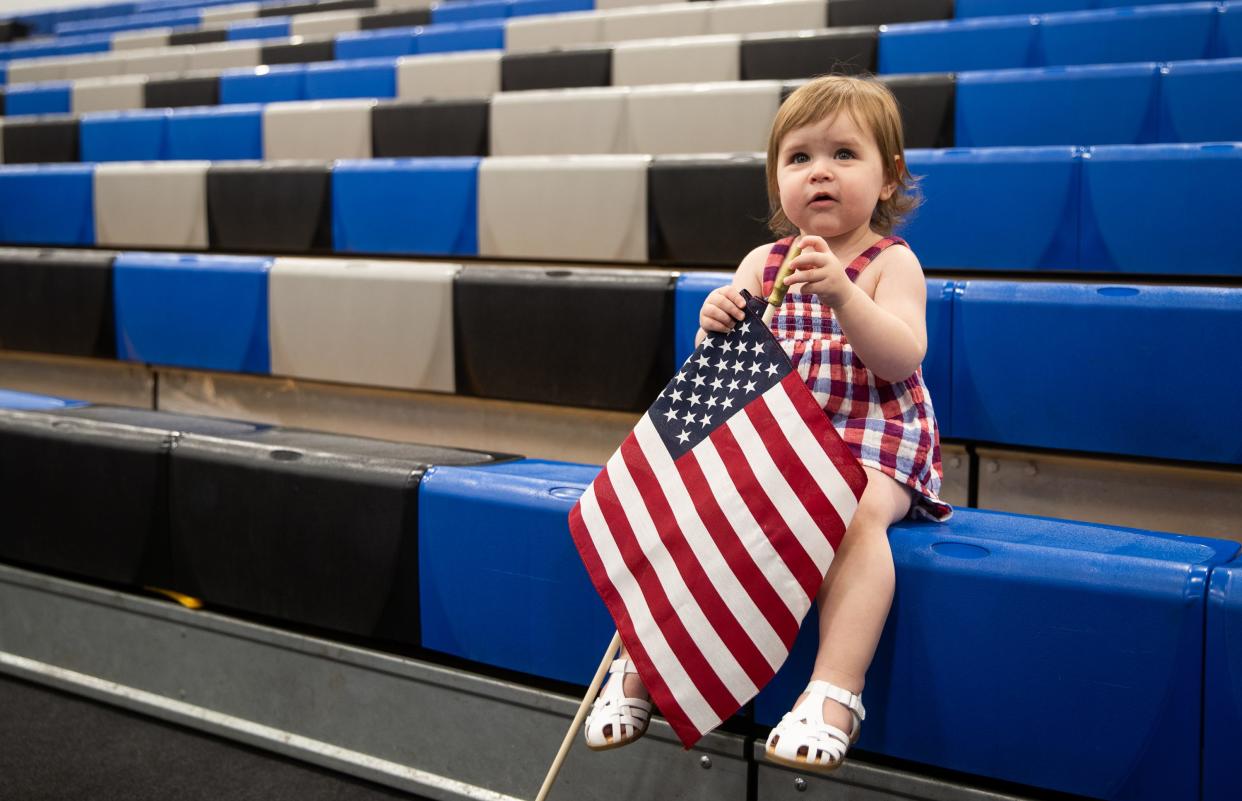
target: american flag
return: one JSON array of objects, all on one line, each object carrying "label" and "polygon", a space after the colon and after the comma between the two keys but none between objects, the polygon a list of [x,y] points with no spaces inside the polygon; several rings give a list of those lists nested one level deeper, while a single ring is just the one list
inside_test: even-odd
[{"label": "american flag", "polygon": [[728,335],[710,334],[687,360],[570,512],[570,530],[592,581],[602,597],[652,699],[687,748],[751,700],[782,665],[825,576],[867,481],[865,474],[761,318],[765,303],[748,295],[746,315]]}]

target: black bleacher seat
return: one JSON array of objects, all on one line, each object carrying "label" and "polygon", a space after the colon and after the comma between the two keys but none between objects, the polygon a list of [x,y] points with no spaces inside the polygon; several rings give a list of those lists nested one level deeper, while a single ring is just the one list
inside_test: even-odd
[{"label": "black bleacher seat", "polygon": [[[648,174],[648,192],[652,238],[651,261],[683,265],[690,264],[732,265],[751,249],[774,238],[765,225],[769,212],[766,194],[764,157],[743,154],[729,157],[671,156],[653,158]],[[702,198],[713,198],[713,203],[703,203]]]},{"label": "black bleacher seat", "polygon": [[835,27],[890,24],[934,20],[947,20],[954,17],[954,0],[832,0],[828,6],[828,26]]},{"label": "black bleacher seat", "polygon": [[610,47],[594,47],[544,52],[508,53],[501,60],[501,87],[503,91],[610,86],[612,81],[612,51]]},{"label": "black bleacher seat", "polygon": [[335,59],[335,43],[332,38],[319,40],[305,41],[290,44],[268,45],[262,45],[260,53],[261,64],[268,65],[299,64],[315,62],[331,61]]},{"label": "black bleacher seat", "polygon": [[212,248],[221,250],[314,252],[330,250],[332,245],[331,214],[331,181],[330,164],[322,162],[236,162],[214,164],[207,172],[207,191],[209,238]]},{"label": "black bleacher seat", "polygon": [[206,44],[223,42],[227,40],[227,29],[217,30],[199,30],[174,32],[170,34],[168,44],[172,46]]},{"label": "black bleacher seat", "polygon": [[0,20],[0,43],[6,43],[18,38],[15,34],[15,23],[11,20]]},{"label": "black bleacher seat", "polygon": [[76,115],[45,115],[41,116],[5,120],[3,136],[3,162],[7,164],[73,162],[79,161],[79,122]]},{"label": "black bleacher seat", "polygon": [[876,71],[877,64],[878,27],[862,26],[835,30],[809,36],[801,36],[796,34],[758,35],[742,39],[740,79],[746,80],[803,78],[833,72],[852,74]]},{"label": "black bleacher seat", "polygon": [[880,80],[892,90],[900,106],[903,122],[905,147],[910,148],[949,148],[955,145],[955,108],[956,88],[955,75],[951,73],[895,76],[878,76]]},{"label": "black bleacher seat", "polygon": [[185,436],[179,440],[171,458],[171,542],[181,566],[174,588],[215,605],[337,631],[413,644],[418,644],[418,496],[421,477],[431,465],[480,465],[504,458],[484,453],[287,429],[270,429],[221,437]]},{"label": "black bleacher seat", "polygon": [[[502,399],[643,412],[663,388],[673,370],[673,278],[670,273],[624,271],[599,268],[555,269],[466,266],[453,284],[457,393]],[[555,319],[556,325],[531,324]]]},{"label": "black bleacher seat", "polygon": [[359,19],[359,28],[364,31],[387,28],[425,26],[431,24],[431,14],[430,9],[409,9],[411,10],[396,11],[365,15]]},{"label": "black bleacher seat", "polygon": [[146,108],[160,108],[206,106],[216,106],[219,102],[219,92],[220,80],[218,76],[206,76],[189,78],[155,79],[148,81],[144,86],[144,104]]},{"label": "black bleacher seat", "polygon": [[172,569],[168,548],[168,458],[174,431],[241,432],[253,429],[250,425],[137,410],[105,407],[89,407],[30,415],[0,412],[0,491],[6,515],[0,533],[0,557],[33,566],[131,586],[170,586]]},{"label": "black bleacher seat", "polygon": [[115,325],[112,281],[112,251],[74,250],[0,250],[0,349],[111,359],[116,359]]},{"label": "black bleacher seat", "polygon": [[264,6],[258,9],[257,17],[269,17],[306,14],[359,9],[363,10],[376,8],[376,0],[326,0],[322,2],[306,2]]},{"label": "black bleacher seat", "polygon": [[485,156],[488,152],[489,130],[489,100],[381,101],[372,111],[372,149],[374,158],[434,156]]}]

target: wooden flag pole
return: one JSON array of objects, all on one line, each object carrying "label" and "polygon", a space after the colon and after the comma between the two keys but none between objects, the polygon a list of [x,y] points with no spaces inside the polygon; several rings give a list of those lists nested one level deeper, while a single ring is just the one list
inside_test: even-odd
[{"label": "wooden flag pole", "polygon": [[764,311],[762,318],[763,323],[770,327],[776,309],[780,306],[789,288],[784,283],[784,279],[792,273],[791,262],[800,254],[801,248],[792,244],[774,280],[772,292],[767,299],[767,306]]},{"label": "wooden flag pole", "polygon": [[619,630],[614,635],[575,716],[537,796],[535,801],[545,801],[564,761],[594,699],[597,695],[609,668],[621,644]]}]

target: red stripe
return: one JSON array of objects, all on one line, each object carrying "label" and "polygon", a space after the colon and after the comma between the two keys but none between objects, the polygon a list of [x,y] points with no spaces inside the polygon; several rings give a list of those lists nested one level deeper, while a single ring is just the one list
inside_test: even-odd
[{"label": "red stripe", "polygon": [[[624,538],[618,526],[616,539],[627,564],[636,576],[656,620],[674,652],[699,691],[722,720],[732,715],[746,699],[735,698],[720,679],[685,627],[685,623],[672,604],[649,559],[627,524]],[[674,562],[685,580],[687,569],[682,564],[696,561],[677,526],[661,490],[635,438],[629,436],[620,449],[621,456],[642,500]],[[698,580],[714,594],[710,580],[700,569]],[[710,624],[715,627],[719,623],[704,610]],[[723,603],[716,594],[716,601],[723,609]]]},{"label": "red stripe", "polygon": [[[603,599],[619,631],[626,650],[639,672],[640,677],[665,719],[688,747],[702,736],[678,703],[661,675],[656,669],[636,633],[633,622],[616,589],[607,575],[607,571],[595,547],[581,515],[580,501],[569,514],[571,534],[596,589]],[[599,478],[604,478],[605,472]]]},{"label": "red stripe", "polygon": [[[738,704],[720,681],[699,649],[670,602],[664,590],[632,531],[615,495],[607,470],[595,482],[596,495],[601,501],[601,508],[616,508],[616,512],[607,516],[607,521],[626,567],[634,577],[656,623],[673,653],[711,708],[722,720],[736,711]],[[651,686],[653,700],[662,707],[663,700]]]},{"label": "red stripe", "polygon": [[806,467],[787,439],[785,433],[762,396],[747,405],[745,411],[755,428],[761,440],[768,449],[794,494],[823,534],[834,552],[839,546],[846,527],[841,515],[824,493],[819,483]]},{"label": "red stripe", "polygon": [[751,468],[727,424],[717,427],[709,437],[716,448],[731,480],[762,530],[806,594],[809,601],[815,598],[824,576],[794,536],[777,510],[768,497],[765,490]]},{"label": "red stripe", "polygon": [[867,484],[866,473],[852,450],[833,426],[809,389],[798,375],[790,373],[780,383],[798,415],[822,446],[837,470],[857,499],[861,498]]},{"label": "red stripe", "polygon": [[788,608],[738,536],[727,516],[719,506],[692,450],[675,463],[691,498],[695,499],[696,507],[708,533],[716,543],[730,569],[737,575],[740,583],[788,649],[791,645],[799,629],[799,621]]},{"label": "red stripe", "polygon": [[[756,687],[761,687],[775,673],[762,653],[720,595],[716,583],[703,567],[679,525],[668,498],[636,440],[627,440],[621,450],[637,489],[647,506],[656,529],[694,600],[726,648]],[[720,716],[727,719],[749,698],[738,698],[733,708]],[[697,510],[692,507],[684,511],[697,518]]]}]

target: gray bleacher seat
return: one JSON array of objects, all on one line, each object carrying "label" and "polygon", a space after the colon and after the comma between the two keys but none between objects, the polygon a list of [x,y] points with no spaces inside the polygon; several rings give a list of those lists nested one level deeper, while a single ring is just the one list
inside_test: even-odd
[{"label": "gray bleacher seat", "polygon": [[83,78],[105,77],[123,74],[123,68],[120,61],[111,54],[97,54],[65,59],[63,63],[65,79],[72,80]]},{"label": "gray bleacher seat", "polygon": [[60,80],[64,78],[64,63],[56,57],[43,57],[45,58],[22,59],[16,60],[10,63],[7,68],[7,81],[9,85],[20,83],[27,83],[43,81]]},{"label": "gray bleacher seat", "polygon": [[290,32],[292,36],[316,36],[333,35],[340,33],[358,31],[360,12],[352,10],[343,10],[295,16],[290,21]]},{"label": "gray bleacher seat", "polygon": [[277,258],[269,274],[271,366],[272,374],[310,379],[415,390],[454,392],[453,280],[461,265],[420,262]]},{"label": "gray bleacher seat", "polygon": [[95,169],[94,183],[96,244],[106,246],[131,246],[161,248],[204,248],[208,246],[206,175],[210,163],[205,161],[184,161],[180,162],[126,162],[98,164]]},{"label": "gray bleacher seat", "polygon": [[629,95],[627,114],[632,152],[652,154],[738,152],[765,150],[771,124],[781,101],[781,84],[775,80],[635,87]]},{"label": "gray bleacher seat", "polygon": [[542,155],[611,154],[634,152],[627,132],[627,101],[630,91],[627,87],[609,87],[505,93],[494,95],[491,106],[490,136],[491,140],[490,153],[494,155]]},{"label": "gray bleacher seat", "polygon": [[74,81],[71,90],[71,108],[74,113],[145,108],[145,86],[148,78],[144,75],[129,75],[103,78],[81,79]]},{"label": "gray bleacher seat", "polygon": [[648,258],[647,176],[649,157],[636,155],[537,157],[495,157],[484,160],[479,169],[479,254],[493,256],[643,262]]},{"label": "gray bleacher seat", "polygon": [[263,128],[264,156],[265,160],[372,158],[371,112],[376,100],[344,100],[268,103],[263,112]]},{"label": "gray bleacher seat", "polygon": [[729,33],[744,34],[767,31],[787,31],[822,28],[828,24],[827,2],[823,0],[718,0],[705,6],[710,9],[707,33]]},{"label": "gray bleacher seat", "polygon": [[501,90],[501,54],[498,50],[458,53],[417,55],[398,58],[397,67],[397,98],[416,100],[427,98],[486,98]]},{"label": "gray bleacher seat", "polygon": [[711,32],[709,25],[710,5],[705,3],[675,3],[662,6],[652,6],[621,9],[599,13],[601,24],[599,35],[602,42],[613,42],[660,37],[673,37],[703,35]]},{"label": "gray bleacher seat", "polygon": [[218,44],[196,46],[188,61],[187,70],[197,70],[256,67],[262,64],[260,43],[256,41],[241,41]]},{"label": "gray bleacher seat", "polygon": [[120,32],[113,35],[111,42],[113,51],[121,51],[163,48],[170,44],[171,28],[150,28],[139,30]]},{"label": "gray bleacher seat", "polygon": [[689,82],[734,81],[739,80],[740,35],[721,35],[649,40],[618,43],[613,50],[613,82],[620,86]]},{"label": "gray bleacher seat", "polygon": [[600,12],[573,12],[564,14],[512,19],[506,27],[506,50],[514,52],[530,50],[539,50],[581,44],[599,43],[605,41],[602,37],[602,16]]}]

